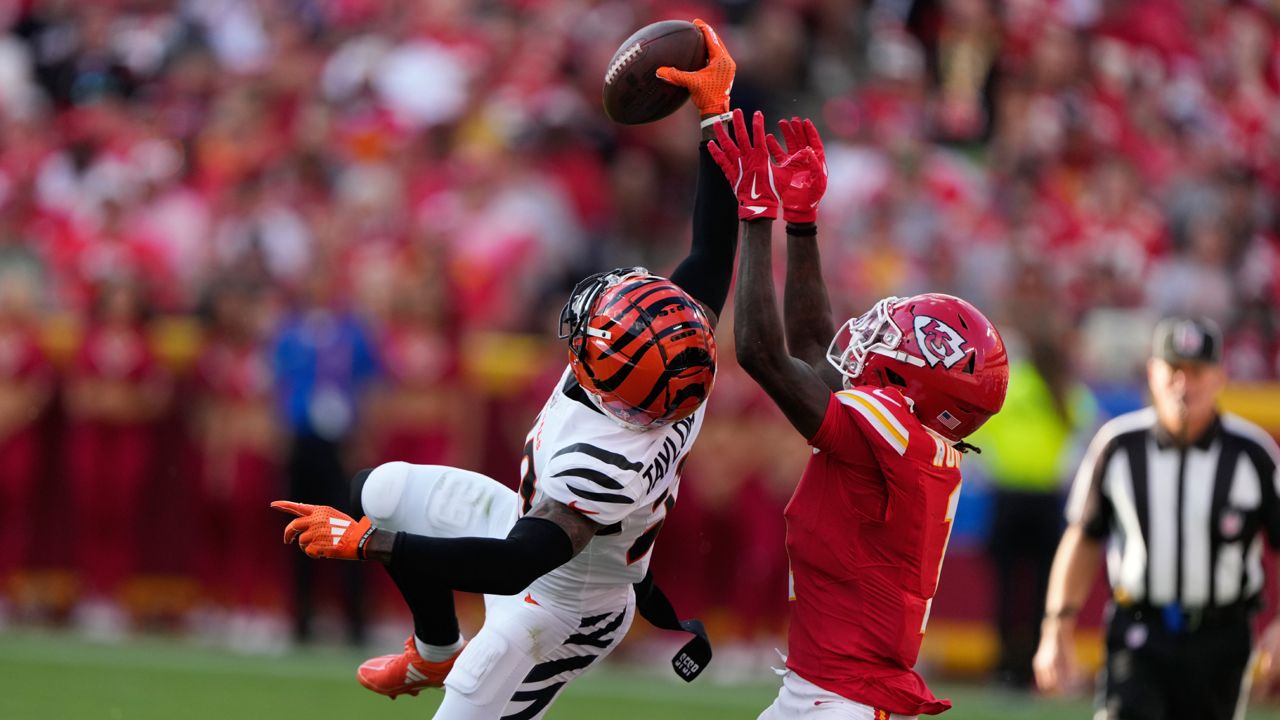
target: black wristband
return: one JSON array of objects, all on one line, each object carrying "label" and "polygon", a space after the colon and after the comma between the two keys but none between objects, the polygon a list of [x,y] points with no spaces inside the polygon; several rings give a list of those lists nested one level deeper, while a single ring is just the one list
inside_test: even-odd
[{"label": "black wristband", "polygon": [[804,237],[815,237],[817,234],[817,228],[816,223],[792,223],[788,222],[786,225],[786,233],[791,236]]}]

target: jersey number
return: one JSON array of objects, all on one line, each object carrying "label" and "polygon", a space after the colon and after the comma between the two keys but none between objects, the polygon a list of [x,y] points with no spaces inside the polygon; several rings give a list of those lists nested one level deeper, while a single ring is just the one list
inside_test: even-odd
[{"label": "jersey number", "polygon": [[521,477],[519,493],[520,499],[520,512],[522,516],[528,513],[532,507],[532,500],[535,493],[537,480],[533,457],[534,447],[534,434],[530,432],[523,450],[521,465]]},{"label": "jersey number", "polygon": [[[949,544],[949,540],[958,506],[958,502],[962,483],[958,483],[949,496],[945,519],[946,527],[946,536],[941,551],[938,556],[936,562],[934,592],[936,592],[944,557]],[[930,597],[927,601],[919,632],[924,635],[930,615],[933,597]]]},{"label": "jersey number", "polygon": [[627,553],[627,561],[629,565],[634,563],[642,558],[651,550],[664,523],[666,513],[670,512],[675,503],[675,498],[668,493],[660,502],[664,505],[665,509],[664,517],[653,524],[640,535],[629,549]]}]

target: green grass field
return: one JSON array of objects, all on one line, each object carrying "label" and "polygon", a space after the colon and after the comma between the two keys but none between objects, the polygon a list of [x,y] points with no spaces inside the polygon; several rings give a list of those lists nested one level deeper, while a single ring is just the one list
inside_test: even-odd
[{"label": "green grass field", "polygon": [[[246,657],[166,639],[141,639],[118,645],[90,644],[66,634],[23,631],[0,635],[0,720],[279,720],[428,718],[440,699],[438,694],[389,701],[358,687],[351,674],[363,656],[334,649],[309,650],[275,658]],[[776,694],[775,682],[727,685],[701,680],[689,685],[653,672],[632,672],[615,665],[592,672],[567,690],[549,714],[558,720],[584,720],[604,717],[610,720],[676,720],[714,718],[754,718]],[[969,685],[942,684],[934,689],[953,700],[956,708],[944,716],[947,720],[1088,719],[1087,702],[1050,702]],[[1278,712],[1252,712],[1248,717],[1280,719]]]}]

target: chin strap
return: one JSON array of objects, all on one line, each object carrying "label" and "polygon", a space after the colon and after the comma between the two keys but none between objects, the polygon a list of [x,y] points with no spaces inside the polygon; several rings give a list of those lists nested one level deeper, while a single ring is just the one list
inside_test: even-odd
[{"label": "chin strap", "polygon": [[670,601],[654,581],[650,570],[641,582],[634,584],[638,612],[647,622],[661,629],[687,632],[694,635],[671,660],[673,671],[687,682],[692,682],[708,665],[712,657],[712,647],[702,622],[697,619],[680,620]]}]

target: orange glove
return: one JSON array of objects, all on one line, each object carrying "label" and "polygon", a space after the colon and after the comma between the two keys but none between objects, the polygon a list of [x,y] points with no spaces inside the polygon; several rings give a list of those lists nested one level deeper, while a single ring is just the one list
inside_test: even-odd
[{"label": "orange glove", "polygon": [[694,19],[694,24],[702,31],[708,54],[708,65],[700,70],[689,72],[666,66],[657,69],[656,74],[662,80],[689,90],[693,101],[703,118],[729,112],[729,97],[736,71],[736,64],[713,29],[701,19]]},{"label": "orange glove", "polygon": [[270,504],[272,508],[298,516],[285,527],[284,541],[287,545],[296,538],[300,547],[309,557],[351,560],[365,560],[364,548],[373,531],[370,520],[366,517],[357,522],[348,515],[329,506],[304,504],[287,501],[275,501]]}]

